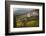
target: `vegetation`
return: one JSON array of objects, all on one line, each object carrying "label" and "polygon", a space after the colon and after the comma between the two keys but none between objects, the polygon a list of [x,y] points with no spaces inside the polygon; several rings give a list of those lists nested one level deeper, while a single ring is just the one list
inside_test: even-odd
[{"label": "vegetation", "polygon": [[[38,27],[39,26],[39,19],[38,16],[35,16],[35,17],[33,16],[32,17],[27,17],[27,16],[16,16],[17,20],[16,20],[16,27]],[[21,18],[19,19],[19,18]],[[19,21],[20,20],[20,21]]]}]

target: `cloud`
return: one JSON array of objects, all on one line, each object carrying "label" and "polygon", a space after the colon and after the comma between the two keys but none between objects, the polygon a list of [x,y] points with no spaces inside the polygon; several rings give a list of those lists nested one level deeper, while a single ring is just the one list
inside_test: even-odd
[{"label": "cloud", "polygon": [[21,14],[28,12],[31,12],[33,10],[30,8],[14,8],[13,11],[14,9],[14,14],[18,15]]}]

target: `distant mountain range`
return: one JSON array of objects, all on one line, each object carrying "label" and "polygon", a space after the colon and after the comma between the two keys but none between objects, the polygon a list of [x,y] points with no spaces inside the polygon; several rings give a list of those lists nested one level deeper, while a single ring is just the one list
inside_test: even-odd
[{"label": "distant mountain range", "polygon": [[14,11],[14,15],[22,15],[33,16],[38,16],[39,12],[39,10],[37,9],[33,9],[27,8],[29,9],[25,8],[16,8],[18,9],[13,9]]},{"label": "distant mountain range", "polygon": [[13,11],[15,15],[19,15],[29,12],[30,12],[34,9],[27,8],[29,9],[25,8],[19,8],[15,9],[16,8],[12,9],[15,11]]}]

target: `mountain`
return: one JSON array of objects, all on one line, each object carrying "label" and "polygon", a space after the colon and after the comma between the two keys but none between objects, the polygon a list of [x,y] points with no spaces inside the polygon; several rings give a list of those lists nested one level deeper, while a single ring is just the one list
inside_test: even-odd
[{"label": "mountain", "polygon": [[13,10],[15,15],[20,15],[25,13],[30,12],[33,10],[29,8],[15,8],[17,9],[14,8]]}]

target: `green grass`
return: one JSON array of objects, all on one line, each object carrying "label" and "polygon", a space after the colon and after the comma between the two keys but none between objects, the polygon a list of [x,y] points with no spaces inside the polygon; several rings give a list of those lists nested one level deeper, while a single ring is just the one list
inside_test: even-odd
[{"label": "green grass", "polygon": [[28,22],[27,21],[26,26],[30,27],[28,26],[33,27],[38,27],[40,25],[37,23],[40,23],[36,20],[37,21],[33,20]]},{"label": "green grass", "polygon": [[18,27],[22,26],[22,22],[18,21],[16,21],[16,26]]},{"label": "green grass", "polygon": [[27,18],[27,16],[17,16],[17,18]]},{"label": "green grass", "polygon": [[[39,25],[39,24],[38,20],[34,20],[30,21],[27,21],[25,25],[26,27],[38,27]],[[17,21],[16,24],[17,26],[15,27],[18,27],[25,26],[23,25],[24,21],[23,23],[19,21]]]},{"label": "green grass", "polygon": [[[26,21],[26,22],[24,21],[23,23],[22,21],[18,21],[18,20],[16,20],[16,27],[24,27],[25,26],[25,27],[38,27],[39,26],[39,19],[37,19],[37,17],[36,18],[35,17],[17,16],[17,18],[26,18],[29,19],[30,21]],[[24,25],[25,22],[25,25]],[[31,20],[30,19],[31,19]]]}]

